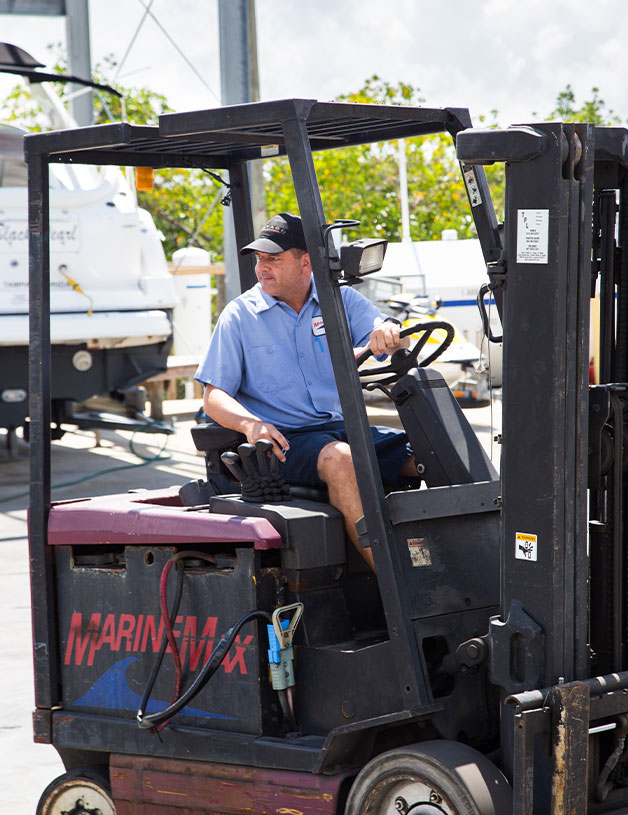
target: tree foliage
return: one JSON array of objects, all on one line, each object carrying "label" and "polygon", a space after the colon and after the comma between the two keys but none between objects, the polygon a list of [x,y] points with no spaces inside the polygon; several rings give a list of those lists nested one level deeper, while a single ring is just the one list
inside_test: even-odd
[{"label": "tree foliage", "polygon": [[599,95],[599,90],[596,86],[591,89],[592,98],[577,108],[575,94],[569,83],[557,96],[556,106],[547,117],[547,121],[555,120],[569,122],[586,122],[598,125],[620,125],[620,120],[612,109],[608,109],[605,102]]},{"label": "tree foliage", "polygon": [[[401,239],[400,175],[397,141],[316,152],[314,162],[327,219],[350,218],[361,221],[360,234],[396,241]],[[474,229],[461,173],[456,159],[454,143],[448,133],[405,139],[410,221],[410,237],[414,240],[439,239],[443,229],[456,229],[461,238],[474,236]],[[393,85],[373,75],[358,91],[338,97],[337,101],[370,104],[420,105],[423,101],[419,89],[403,82]],[[266,162],[267,211],[298,211],[288,160],[283,157]],[[348,239],[357,236],[349,232]]]}]

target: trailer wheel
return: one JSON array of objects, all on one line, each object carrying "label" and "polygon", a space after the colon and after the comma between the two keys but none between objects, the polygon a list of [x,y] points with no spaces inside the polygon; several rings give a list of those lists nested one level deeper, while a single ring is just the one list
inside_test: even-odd
[{"label": "trailer wheel", "polygon": [[86,768],[73,770],[65,773],[58,777],[49,784],[42,794],[37,807],[36,815],[115,815],[116,809],[111,794],[110,784],[107,775],[106,768]]},{"label": "trailer wheel", "polygon": [[512,791],[507,781],[495,765],[482,754],[463,744],[445,740],[427,742],[394,749],[376,756],[359,773],[352,786],[345,811],[346,815],[512,815]]}]

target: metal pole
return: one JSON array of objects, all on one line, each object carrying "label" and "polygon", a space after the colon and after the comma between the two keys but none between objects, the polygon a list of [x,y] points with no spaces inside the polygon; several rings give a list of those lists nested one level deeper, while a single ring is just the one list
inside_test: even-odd
[{"label": "metal pole", "polygon": [[400,192],[402,232],[401,236],[402,242],[411,242],[408,193],[406,153],[406,144],[405,139],[398,139],[398,146],[399,185]]},{"label": "metal pole", "polygon": [[51,443],[50,368],[49,199],[48,188],[49,182],[47,156],[37,155],[29,160],[29,292],[29,322],[30,326],[29,357],[30,500],[29,513],[29,538],[36,707],[48,709],[59,703],[56,619],[52,555],[47,545],[47,529],[51,497]]},{"label": "metal pole", "polygon": [[[259,91],[254,0],[219,0],[219,21],[221,88],[222,105],[235,105],[259,100]],[[226,300],[229,301],[240,294],[240,278],[232,209],[224,209],[224,240]],[[264,207],[264,189],[261,174],[261,162],[249,164],[249,173],[252,180],[254,225],[257,231],[265,220]]]},{"label": "metal pole", "polygon": [[[68,63],[69,73],[83,79],[91,79],[91,59],[88,0],[66,0],[66,30]],[[93,91],[87,90],[80,85],[72,85],[70,87],[71,92],[82,92],[69,101],[70,113],[79,126],[88,126],[93,124]]]}]

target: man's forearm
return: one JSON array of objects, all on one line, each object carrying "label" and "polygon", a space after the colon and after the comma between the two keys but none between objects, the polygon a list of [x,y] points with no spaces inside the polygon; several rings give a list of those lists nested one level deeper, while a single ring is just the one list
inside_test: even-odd
[{"label": "man's forearm", "polygon": [[265,422],[254,415],[233,397],[215,386],[206,385],[204,393],[204,410],[209,417],[222,426],[241,432],[247,437],[248,442],[252,444],[261,439],[265,439],[273,443],[273,451],[282,462],[286,459],[283,450],[289,449],[289,444],[281,432],[271,422]]},{"label": "man's forearm", "polygon": [[204,410],[209,417],[222,426],[247,434],[247,430],[252,424],[261,420],[255,416],[233,397],[219,388],[206,384],[204,394]]}]

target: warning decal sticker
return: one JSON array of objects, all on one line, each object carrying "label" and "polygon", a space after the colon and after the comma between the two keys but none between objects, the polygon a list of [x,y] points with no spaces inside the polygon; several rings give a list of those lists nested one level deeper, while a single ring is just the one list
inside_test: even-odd
[{"label": "warning decal sticker", "polygon": [[426,538],[411,538],[406,540],[410,554],[412,566],[417,567],[431,566],[432,564],[431,556]]},{"label": "warning decal sticker", "polygon": [[483,203],[475,172],[473,167],[465,166],[463,172],[464,179],[466,184],[470,203],[472,207],[478,206]]},{"label": "warning decal sticker", "polygon": [[515,558],[528,561],[537,561],[537,535],[533,534],[516,532],[516,541]]}]

